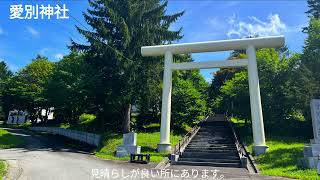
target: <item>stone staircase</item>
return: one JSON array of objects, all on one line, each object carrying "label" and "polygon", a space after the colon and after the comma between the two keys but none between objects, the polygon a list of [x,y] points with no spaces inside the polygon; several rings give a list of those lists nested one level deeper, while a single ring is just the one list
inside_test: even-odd
[{"label": "stone staircase", "polygon": [[241,167],[241,163],[239,155],[236,147],[233,133],[228,121],[224,116],[220,115],[220,116],[211,117],[206,121],[201,124],[201,127],[186,147],[179,157],[177,162],[174,164],[181,165],[203,166],[226,167]]}]

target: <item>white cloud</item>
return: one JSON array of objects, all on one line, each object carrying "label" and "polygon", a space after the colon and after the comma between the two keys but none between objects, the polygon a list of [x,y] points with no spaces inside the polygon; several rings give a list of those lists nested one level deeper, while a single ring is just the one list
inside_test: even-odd
[{"label": "white cloud", "polygon": [[58,54],[54,54],[56,55],[54,56],[57,60],[61,60],[62,59],[64,55],[60,53],[56,53]]},{"label": "white cloud", "polygon": [[0,26],[0,35],[4,33],[4,31]]},{"label": "white cloud", "polygon": [[29,33],[34,36],[38,36],[39,34],[39,32],[30,26],[27,26],[26,28]]},{"label": "white cloud", "polygon": [[2,59],[0,59],[0,61],[5,61],[10,71],[11,70],[13,72],[17,72],[20,68],[15,64],[11,62],[6,61]]},{"label": "white cloud", "polygon": [[213,17],[215,18],[209,18],[208,20],[208,24],[214,26],[219,26],[221,24],[217,17]]},{"label": "white cloud", "polygon": [[242,2],[236,1],[227,1],[226,3],[225,1],[225,5],[230,8],[231,7],[236,6]]},{"label": "white cloud", "polygon": [[236,15],[234,12],[233,15],[228,18],[228,24],[233,25],[236,21]]},{"label": "white cloud", "polygon": [[47,48],[42,48],[39,53],[40,55],[44,55],[50,50]]},{"label": "white cloud", "polygon": [[232,27],[227,33],[228,37],[234,36],[243,37],[250,36],[254,36],[256,35],[261,36],[278,35],[286,32],[287,31],[287,27],[284,22],[282,22],[278,14],[270,14],[267,19],[267,21],[262,21],[258,19],[259,18],[252,16],[248,18],[252,21],[250,22],[245,22],[241,21],[238,23],[234,23],[236,19],[230,20],[229,21],[229,22],[233,22]]}]

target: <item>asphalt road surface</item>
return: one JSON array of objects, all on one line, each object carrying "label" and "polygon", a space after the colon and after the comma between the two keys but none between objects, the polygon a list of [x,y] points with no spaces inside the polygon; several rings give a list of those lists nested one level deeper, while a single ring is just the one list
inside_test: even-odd
[{"label": "asphalt road surface", "polygon": [[4,149],[0,150],[0,159],[6,160],[9,165],[9,171],[5,179],[34,180],[79,180],[102,179],[281,179],[272,177],[249,174],[245,169],[237,168],[222,168],[218,169],[210,167],[172,166],[165,170],[153,169],[157,165],[152,163],[148,164],[136,164],[120,161],[103,160],[92,155],[93,148],[82,144],[75,145],[71,145],[71,141],[61,136],[37,134],[23,130],[15,129],[6,129],[13,133],[25,139],[26,144],[23,148]]}]

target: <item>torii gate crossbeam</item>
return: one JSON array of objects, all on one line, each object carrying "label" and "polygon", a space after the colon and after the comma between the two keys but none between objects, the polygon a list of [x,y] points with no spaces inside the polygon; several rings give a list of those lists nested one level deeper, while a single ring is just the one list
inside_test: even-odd
[{"label": "torii gate crossbeam", "polygon": [[[255,48],[271,48],[282,47],[284,44],[284,36],[273,36],[269,37],[265,37],[216,41],[165,45],[153,46],[146,46],[141,48],[141,52],[143,56],[165,56],[162,103],[161,116],[160,141],[158,145],[158,152],[167,152],[171,150],[170,137],[171,100],[172,80],[172,70],[201,69],[220,67],[232,67],[247,66],[248,73],[250,100],[254,146],[253,149],[254,153],[258,155],[265,152],[268,147],[266,146],[261,101],[256,57]],[[173,63],[173,54],[197,53],[206,52],[228,51],[230,50],[246,50],[247,59],[218,61],[198,62],[177,63]]]}]

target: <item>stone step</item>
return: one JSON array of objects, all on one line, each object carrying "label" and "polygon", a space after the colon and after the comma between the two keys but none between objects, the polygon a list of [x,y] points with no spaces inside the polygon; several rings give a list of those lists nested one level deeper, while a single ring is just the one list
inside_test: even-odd
[{"label": "stone step", "polygon": [[189,143],[185,149],[181,154],[178,160],[177,164],[185,165],[200,166],[228,167],[241,167],[240,159],[237,150],[234,140],[233,134],[230,125],[223,116],[220,118],[212,118],[205,122],[201,123],[201,127],[197,133]]},{"label": "stone step", "polygon": [[235,148],[237,147],[233,144],[228,145],[230,146],[223,145],[225,146],[213,145],[208,146],[193,144],[189,144],[186,148],[200,149],[204,149],[215,148],[215,149],[217,148],[224,149],[231,148]]},{"label": "stone step", "polygon": [[182,152],[182,157],[196,157],[211,158],[213,159],[217,157],[223,157],[238,156],[238,153],[233,151],[231,152],[217,152],[213,153],[203,152]]},{"label": "stone step", "polygon": [[197,145],[202,146],[202,145],[206,146],[207,145],[219,145],[223,144],[226,145],[226,144],[230,145],[234,145],[234,142],[218,141],[200,141],[196,142],[190,142],[189,145]]},{"label": "stone step", "polygon": [[218,163],[216,162],[221,163],[240,163],[240,159],[239,158],[235,159],[209,159],[193,158],[179,158],[178,161],[185,161],[200,162],[213,162]]},{"label": "stone step", "polygon": [[229,146],[234,147],[234,143],[230,142],[231,143],[225,142],[224,142],[222,146],[222,142],[218,143],[217,142],[215,143],[210,143],[210,144],[207,142],[192,142],[188,144],[191,147],[199,146],[199,148],[206,147],[217,147],[221,146],[224,147]]},{"label": "stone step", "polygon": [[210,129],[206,130],[202,130],[197,132],[200,133],[202,133],[206,134],[204,133],[211,134],[216,133],[214,134],[221,133],[226,133],[226,135],[230,134],[231,136],[231,131],[229,129],[221,130],[213,130],[215,129],[209,130]]},{"label": "stone step", "polygon": [[198,135],[194,136],[193,140],[194,139],[224,139],[233,140],[233,136],[226,136],[213,134],[211,135]]},{"label": "stone step", "polygon": [[185,150],[191,150],[195,151],[202,150],[232,150],[237,151],[236,146],[232,147],[205,147],[207,148],[199,147],[186,147]]},{"label": "stone step", "polygon": [[234,136],[230,133],[232,132],[198,132],[196,136],[212,136],[210,137],[215,136],[228,137],[232,137]]},{"label": "stone step", "polygon": [[188,144],[209,144],[213,145],[226,144],[234,144],[234,141],[192,141]]},{"label": "stone step", "polygon": [[198,157],[189,157],[181,155],[179,158],[179,159],[184,158],[189,158],[204,159],[222,159],[235,160],[239,160],[240,159],[239,156],[217,156],[213,158],[207,158],[209,157],[204,158]]},{"label": "stone step", "polygon": [[212,141],[218,140],[221,141],[222,140],[229,141],[233,141],[233,139],[223,138],[217,138],[203,137],[195,137],[191,140],[194,141],[202,141],[200,140],[205,141],[211,140]]},{"label": "stone step", "polygon": [[228,125],[220,125],[208,124],[206,125],[202,125],[201,128],[204,129],[226,129],[231,127]]},{"label": "stone step", "polygon": [[202,138],[198,138],[196,139],[192,139],[192,142],[230,142],[234,143],[233,139],[216,139]]},{"label": "stone step", "polygon": [[187,152],[201,152],[212,153],[227,152],[237,152],[236,149],[229,149],[227,150],[222,148],[220,149],[216,149],[212,150],[206,149],[186,149],[185,148],[184,153]]},{"label": "stone step", "polygon": [[187,148],[188,147],[192,147],[205,148],[211,148],[222,147],[220,148],[227,147],[225,148],[232,147],[236,147],[236,145],[234,144],[229,143],[231,144],[210,144],[206,143],[205,145],[205,143],[201,144],[202,143],[198,143],[196,144],[188,144]]},{"label": "stone step", "polygon": [[219,135],[232,136],[232,133],[230,131],[224,130],[226,131],[200,131],[196,134],[199,135]]},{"label": "stone step", "polygon": [[219,127],[213,126],[210,126],[206,127],[202,127],[198,130],[203,131],[229,131],[230,129],[229,128],[231,127]]},{"label": "stone step", "polygon": [[203,166],[220,167],[234,167],[239,168],[241,167],[240,163],[223,163],[207,162],[200,162],[184,161],[178,161],[177,160],[176,165],[182,165],[199,166]]}]

